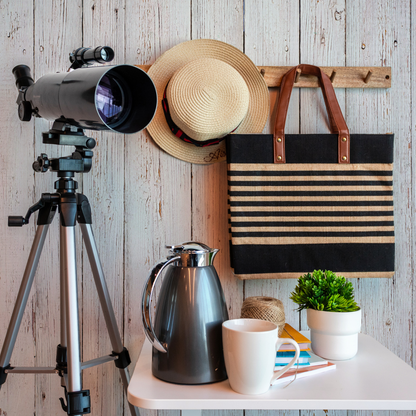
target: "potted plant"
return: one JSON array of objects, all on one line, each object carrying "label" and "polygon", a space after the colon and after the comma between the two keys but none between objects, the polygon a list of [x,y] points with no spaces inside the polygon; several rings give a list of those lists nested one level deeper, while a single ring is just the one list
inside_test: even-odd
[{"label": "potted plant", "polygon": [[335,360],[346,360],[355,356],[358,349],[358,336],[361,326],[361,310],[354,299],[354,290],[351,282],[347,282],[343,276],[337,276],[331,271],[315,270],[312,274],[308,273],[299,277],[297,285],[289,298],[299,305],[298,312],[307,308],[307,323],[311,331],[312,350],[318,355],[325,358]]}]

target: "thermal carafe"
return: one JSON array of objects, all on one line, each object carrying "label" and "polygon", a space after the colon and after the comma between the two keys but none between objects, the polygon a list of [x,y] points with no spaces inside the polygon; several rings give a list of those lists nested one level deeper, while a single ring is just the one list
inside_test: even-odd
[{"label": "thermal carafe", "polygon": [[[222,347],[222,323],[229,319],[224,295],[217,272],[212,264],[218,250],[209,248],[205,243],[187,242],[176,246],[169,246],[169,256],[154,266],[144,288],[142,302],[142,317],[146,335],[153,346],[152,357],[152,369],[153,375],[165,381],[180,384],[203,384],[221,381],[227,378]],[[151,301],[156,282],[166,268],[157,302],[154,325],[151,318]]]}]

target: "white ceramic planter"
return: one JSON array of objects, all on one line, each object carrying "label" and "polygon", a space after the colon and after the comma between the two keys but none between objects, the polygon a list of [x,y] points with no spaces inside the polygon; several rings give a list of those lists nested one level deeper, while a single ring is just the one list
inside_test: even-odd
[{"label": "white ceramic planter", "polygon": [[358,334],[361,328],[361,310],[350,312],[335,312],[319,311],[311,309],[307,309],[307,323],[311,331],[311,345],[314,353],[324,358],[334,360],[348,360],[355,356],[358,350]]}]

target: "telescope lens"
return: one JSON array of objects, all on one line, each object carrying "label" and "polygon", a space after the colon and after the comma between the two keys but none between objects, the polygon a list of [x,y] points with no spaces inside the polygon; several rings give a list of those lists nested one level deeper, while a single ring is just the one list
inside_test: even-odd
[{"label": "telescope lens", "polygon": [[111,54],[107,51],[107,48],[103,47],[105,48],[102,48],[100,52],[101,58],[104,62],[106,62],[110,60],[110,58]]},{"label": "telescope lens", "polygon": [[125,98],[121,87],[117,80],[110,76],[104,75],[101,79],[96,90],[96,97],[95,97],[97,109],[102,120],[108,125],[110,125],[120,120],[124,113],[125,105]]},{"label": "telescope lens", "polygon": [[157,107],[157,92],[153,82],[146,72],[136,67],[129,65],[103,66],[93,66],[89,68],[81,68],[65,73],[50,74],[40,78],[35,84],[30,77],[29,67],[21,66],[15,68],[14,72],[18,87],[26,87],[25,99],[31,107],[25,112],[25,108],[21,108],[23,120],[28,114],[35,109],[38,116],[50,120],[59,120],[76,127],[98,130],[108,129],[118,133],[131,134],[141,131],[151,122]]},{"label": "telescope lens", "polygon": [[103,48],[100,53],[101,57],[104,61],[107,61],[108,57],[108,55],[106,49]]}]

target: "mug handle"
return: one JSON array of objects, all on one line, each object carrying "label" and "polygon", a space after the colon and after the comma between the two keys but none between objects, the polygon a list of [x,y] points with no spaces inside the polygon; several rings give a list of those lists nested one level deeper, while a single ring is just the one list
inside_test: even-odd
[{"label": "mug handle", "polygon": [[286,339],[278,338],[276,344],[276,348],[275,346],[276,352],[277,352],[281,345],[285,343],[288,343],[293,344],[296,350],[295,356],[283,369],[279,371],[274,374],[270,381],[270,385],[282,375],[290,369],[290,368],[297,360],[299,358],[300,352],[299,346],[297,342],[291,339]]}]

